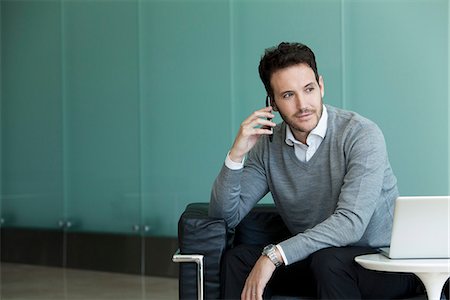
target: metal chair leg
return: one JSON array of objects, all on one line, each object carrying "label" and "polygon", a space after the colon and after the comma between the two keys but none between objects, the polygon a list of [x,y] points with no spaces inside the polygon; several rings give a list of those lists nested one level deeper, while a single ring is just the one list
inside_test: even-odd
[{"label": "metal chair leg", "polygon": [[172,261],[177,263],[194,262],[197,264],[197,295],[198,295],[197,299],[199,300],[203,300],[204,298],[204,266],[203,261],[204,255],[194,254],[180,254],[178,249],[178,251],[172,256]]}]

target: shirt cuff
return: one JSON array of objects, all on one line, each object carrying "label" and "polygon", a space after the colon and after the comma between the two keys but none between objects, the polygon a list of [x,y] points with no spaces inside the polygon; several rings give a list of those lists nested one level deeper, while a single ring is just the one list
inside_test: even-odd
[{"label": "shirt cuff", "polygon": [[279,244],[275,245],[276,247],[279,251],[282,257],[283,261],[285,265],[288,265],[288,263],[287,259],[283,250]]},{"label": "shirt cuff", "polygon": [[228,153],[225,160],[225,166],[232,170],[238,170],[242,169],[244,164],[244,159],[243,161],[239,163],[232,161],[230,157],[229,156],[230,152],[228,152]]}]

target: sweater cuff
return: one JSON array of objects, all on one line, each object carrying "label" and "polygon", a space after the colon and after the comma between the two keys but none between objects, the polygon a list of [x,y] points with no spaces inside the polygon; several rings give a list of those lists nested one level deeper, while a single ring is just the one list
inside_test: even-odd
[{"label": "sweater cuff", "polygon": [[283,249],[282,248],[278,243],[277,245],[275,245],[276,247],[279,251],[282,257],[282,259],[285,265],[288,265],[288,262],[285,254]]},{"label": "sweater cuff", "polygon": [[238,163],[231,160],[230,155],[229,157],[230,152],[228,152],[228,153],[225,160],[225,166],[230,169],[233,170],[239,170],[243,168],[245,158],[242,162]]}]

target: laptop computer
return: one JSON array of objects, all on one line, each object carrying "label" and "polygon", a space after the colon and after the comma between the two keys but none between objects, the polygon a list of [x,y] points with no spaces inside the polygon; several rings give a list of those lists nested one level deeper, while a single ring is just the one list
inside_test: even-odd
[{"label": "laptop computer", "polygon": [[450,258],[450,196],[417,196],[413,197],[398,197],[395,203],[392,233],[390,247],[384,248],[380,248],[380,252],[392,259],[409,259]]}]

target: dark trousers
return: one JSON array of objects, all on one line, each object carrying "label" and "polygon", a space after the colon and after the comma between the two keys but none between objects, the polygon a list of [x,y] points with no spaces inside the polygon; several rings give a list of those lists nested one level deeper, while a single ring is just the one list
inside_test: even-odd
[{"label": "dark trousers", "polygon": [[[264,299],[270,299],[271,295],[298,296],[310,297],[318,299],[390,299],[410,297],[414,295],[420,282],[415,275],[403,273],[390,273],[373,271],[365,269],[355,262],[354,257],[365,254],[376,253],[375,249],[360,247],[346,247],[336,248],[332,247],[317,251],[304,260],[287,266],[281,266],[275,271],[264,292]],[[239,299],[247,277],[255,263],[261,255],[262,247],[251,245],[240,245],[226,252],[222,266],[221,283],[223,299]]]}]

